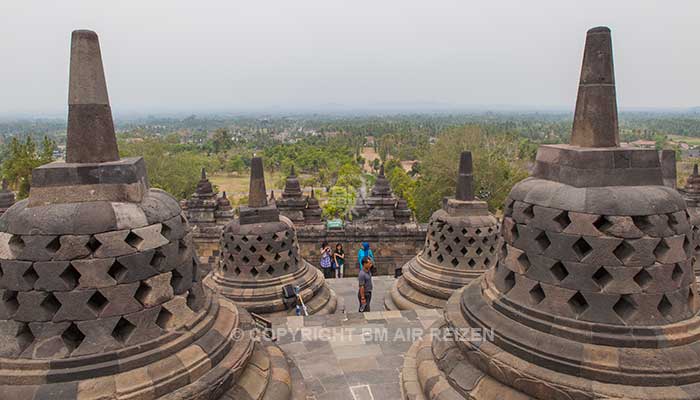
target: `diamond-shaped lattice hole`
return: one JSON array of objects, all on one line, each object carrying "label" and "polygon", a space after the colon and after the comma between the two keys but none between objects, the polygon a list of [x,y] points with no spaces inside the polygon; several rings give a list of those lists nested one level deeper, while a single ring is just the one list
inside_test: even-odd
[{"label": "diamond-shaped lattice hole", "polygon": [[253,275],[255,278],[259,273],[259,272],[256,268],[252,267],[250,271],[251,275]]},{"label": "diamond-shaped lattice hole", "polygon": [[45,247],[47,251],[51,254],[54,254],[59,251],[61,247],[60,238],[61,237],[57,236],[49,242]]},{"label": "diamond-shaped lattice hole", "polygon": [[463,256],[467,254],[468,253],[468,249],[466,247],[462,247],[460,251],[461,252]]},{"label": "diamond-shaped lattice hole", "polygon": [[244,242],[248,242],[248,240],[249,240],[247,236],[245,236],[245,235],[241,237],[241,240]]},{"label": "diamond-shaped lattice hole", "polygon": [[139,302],[145,305],[146,300],[150,294],[152,290],[152,288],[148,285],[142,281],[139,286],[134,296]]},{"label": "diamond-shaped lattice hole", "polygon": [[473,259],[469,259],[468,264],[470,268],[474,268],[476,265],[477,264],[475,260]]},{"label": "diamond-shaped lattice hole", "polygon": [[622,295],[613,307],[613,311],[624,321],[627,321],[636,311],[636,306],[630,295]]},{"label": "diamond-shaped lattice hole", "polygon": [[144,241],[144,239],[139,236],[132,231],[131,230],[127,236],[126,235],[125,242],[128,244],[133,247],[137,249],[140,249],[140,247]]},{"label": "diamond-shaped lattice hole", "polygon": [[526,253],[522,253],[518,256],[517,261],[525,272],[529,269],[531,264],[529,259]]},{"label": "diamond-shaped lattice hole", "polygon": [[9,290],[4,290],[0,299],[2,300],[3,308],[5,308],[10,315],[14,314],[19,307],[19,303],[17,297],[17,292]]},{"label": "diamond-shaped lattice hole", "polygon": [[242,250],[240,246],[238,245],[237,245],[234,247],[234,251],[239,252]]},{"label": "diamond-shaped lattice hole", "polygon": [[109,275],[118,282],[121,282],[122,280],[126,275],[128,271],[127,268],[122,265],[119,261],[115,260],[111,266],[108,271],[108,275]]},{"label": "diamond-shaped lattice hole", "polygon": [[443,262],[444,258],[442,254],[439,254],[436,258],[438,262]]},{"label": "diamond-shaped lattice hole", "polygon": [[268,266],[268,269],[267,267],[266,271],[269,275],[273,275],[275,271],[273,267],[272,266]]},{"label": "diamond-shaped lattice hole", "polygon": [[683,247],[684,251],[687,255],[691,255],[691,253],[692,247],[687,235],[684,238]]},{"label": "diamond-shaped lattice hole", "polygon": [[453,258],[451,261],[451,264],[455,267],[457,267],[459,264],[459,260],[457,258]]},{"label": "diamond-shaped lattice hole", "polygon": [[281,258],[281,257],[280,253],[275,253],[274,258],[275,261],[279,261]]},{"label": "diamond-shaped lattice hole", "polygon": [[81,276],[79,272],[70,264],[69,264],[63,272],[59,276],[65,283],[68,287],[73,288],[78,285],[79,280]]},{"label": "diamond-shaped lattice hole", "polygon": [[246,256],[245,255],[242,257],[242,261],[245,263],[249,263],[250,261],[250,259]]},{"label": "diamond-shaped lattice hole", "polygon": [[664,317],[668,317],[671,315],[672,309],[672,305],[671,303],[665,295],[662,295],[661,299],[657,307],[657,309]]},{"label": "diamond-shaped lattice hole", "polygon": [[13,235],[8,242],[10,249],[13,253],[17,253],[21,252],[24,248],[25,247],[25,243],[21,236],[19,235]]},{"label": "diamond-shaped lattice hole", "polygon": [[447,232],[452,233],[453,233],[454,230],[452,226],[448,226],[447,230],[446,228]]},{"label": "diamond-shaped lattice hole", "polygon": [[492,261],[488,258],[485,258],[484,260],[484,264],[486,267],[490,266],[491,262]]},{"label": "diamond-shaped lattice hole", "polygon": [[647,288],[653,280],[653,278],[645,269],[641,269],[634,277],[633,279],[636,283],[639,286],[643,289]]},{"label": "diamond-shaped lattice hole", "polygon": [[21,351],[23,351],[31,345],[35,338],[30,329],[28,323],[22,323],[19,328],[15,337],[15,339],[19,346]]},{"label": "diamond-shaped lattice hole", "polygon": [[261,254],[258,258],[258,262],[260,263],[264,263],[265,261],[265,257],[262,255]]},{"label": "diamond-shaped lattice hole", "polygon": [[634,225],[642,231],[645,232],[648,230],[653,227],[651,222],[650,221],[648,216],[633,216],[632,218]]},{"label": "diamond-shaped lattice hole", "polygon": [[70,354],[77,348],[78,348],[85,338],[85,336],[80,330],[75,323],[71,323],[61,335],[61,338]]},{"label": "diamond-shaped lattice hole", "polygon": [[602,289],[603,289],[613,280],[613,276],[608,272],[606,268],[601,267],[593,274],[592,278],[597,285]]},{"label": "diamond-shaped lattice hole", "polygon": [[122,317],[115,326],[111,334],[114,339],[123,344],[127,343],[129,340],[136,327],[133,323]]},{"label": "diamond-shaped lattice hole", "polygon": [[515,275],[513,271],[509,271],[504,278],[504,283],[505,287],[504,288],[504,293],[508,293],[515,285]]},{"label": "diamond-shaped lattice hole", "polygon": [[658,244],[654,250],[654,255],[658,258],[663,258],[667,254],[670,249],[665,240],[666,239],[661,239],[661,240]]},{"label": "diamond-shaped lattice hole", "polygon": [[469,245],[473,245],[476,241],[473,237],[469,237],[467,241],[467,242]]},{"label": "diamond-shaped lattice hole", "polygon": [[439,236],[439,241],[441,241],[441,242],[446,240],[446,236],[445,238],[444,234],[441,234],[440,238]]},{"label": "diamond-shaped lattice hole", "polygon": [[173,314],[163,307],[162,307],[160,311],[156,320],[156,325],[158,325],[161,329],[166,330],[168,330],[171,321],[173,317]]},{"label": "diamond-shaped lattice hole", "polygon": [[464,227],[461,231],[463,236],[466,236],[468,232],[469,231],[465,228]]},{"label": "diamond-shaped lattice hole", "polygon": [[445,249],[447,252],[448,253],[452,253],[452,250],[451,245],[450,247],[449,245],[445,247]]},{"label": "diamond-shaped lattice hole", "polygon": [[453,241],[455,244],[459,244],[461,241],[462,240],[458,237],[455,237]]},{"label": "diamond-shaped lattice hole", "polygon": [[236,275],[240,275],[241,271],[239,267],[236,267],[234,270],[234,271]]},{"label": "diamond-shaped lattice hole", "polygon": [[49,313],[53,315],[58,311],[61,306],[61,304],[52,293],[49,293],[40,304],[40,307]]},{"label": "diamond-shaped lattice hole", "polygon": [[261,236],[257,236],[256,239],[259,243],[260,242],[263,240],[263,237]]},{"label": "diamond-shaped lattice hole", "polygon": [[681,264],[676,263],[672,272],[671,276],[673,281],[678,282],[682,279],[683,275],[683,270],[680,265]]},{"label": "diamond-shaped lattice hole", "polygon": [[170,283],[171,287],[177,291],[177,290],[181,285],[182,281],[184,278],[183,276],[178,270],[174,269],[171,276]]},{"label": "diamond-shaped lattice hole", "polygon": [[606,216],[600,216],[593,222],[593,226],[599,231],[603,233],[607,231],[613,224],[610,222]]},{"label": "diamond-shaped lattice hole", "polygon": [[568,215],[568,211],[563,211],[552,220],[555,222],[559,225],[561,230],[565,230],[571,223],[571,221]]},{"label": "diamond-shaped lattice hole", "polygon": [[483,237],[481,241],[483,243],[481,244],[486,244],[489,240],[489,238],[485,236],[486,237]]},{"label": "diamond-shaped lattice hole", "polygon": [[568,304],[576,315],[580,315],[590,307],[584,296],[580,292],[576,292],[568,301]]},{"label": "diamond-shaped lattice hole", "polygon": [[569,274],[568,270],[565,267],[562,262],[556,262],[551,268],[550,266],[550,271],[555,278],[559,281],[563,281]]},{"label": "diamond-shaped lattice hole", "polygon": [[529,292],[530,300],[531,304],[535,305],[540,303],[544,300],[545,296],[545,294],[540,284],[538,282]]},{"label": "diamond-shaped lattice hole", "polygon": [[272,252],[274,250],[272,246],[269,243],[265,248],[266,251],[268,252]]},{"label": "diamond-shaped lattice hole", "polygon": [[87,302],[87,306],[98,316],[100,315],[108,303],[108,300],[101,294],[99,290],[98,290],[89,298]]},{"label": "diamond-shaped lattice hole", "polygon": [[584,238],[580,238],[573,244],[572,248],[576,254],[579,259],[580,260],[581,260],[591,253],[592,249],[592,248]]},{"label": "diamond-shaped lattice hole", "polygon": [[524,216],[525,216],[529,219],[535,218],[534,217],[534,209],[533,205],[528,205],[528,206],[524,208],[522,212]]},{"label": "diamond-shaped lattice hole", "polygon": [[249,249],[251,253],[255,253],[257,252],[257,248],[254,246],[250,246]]},{"label": "diamond-shaped lattice hole", "polygon": [[477,228],[475,232],[476,235],[481,235],[482,231],[480,228]]},{"label": "diamond-shaped lattice hole", "polygon": [[160,250],[155,250],[153,257],[151,258],[150,265],[156,269],[156,270],[160,271],[163,266],[164,263],[166,258],[162,251]]},{"label": "diamond-shaped lattice hole", "polygon": [[160,233],[163,236],[168,239],[170,239],[170,237],[172,230],[167,224],[163,223],[162,222]]},{"label": "diamond-shaped lattice hole", "polygon": [[519,236],[518,225],[514,223],[511,228],[511,233],[512,241],[514,242],[518,240],[519,238]]},{"label": "diamond-shaped lattice hole", "polygon": [[36,282],[39,278],[39,277],[37,273],[31,265],[23,274],[22,276],[25,281],[28,285],[33,287]]},{"label": "diamond-shaped lattice hole", "polygon": [[551,244],[551,242],[548,237],[546,233],[543,231],[539,233],[535,239],[535,242],[539,248],[540,252],[544,252]]},{"label": "diamond-shaped lattice hole", "polygon": [[620,262],[625,263],[634,255],[635,251],[634,247],[629,244],[625,239],[613,250],[613,254],[617,257]]},{"label": "diamond-shaped lattice hole", "polygon": [[291,266],[287,263],[284,263],[283,268],[286,272],[290,267]]},{"label": "diamond-shaped lattice hole", "polygon": [[476,253],[477,255],[481,255],[483,253],[483,249],[482,251],[481,247],[480,247],[476,249]]}]

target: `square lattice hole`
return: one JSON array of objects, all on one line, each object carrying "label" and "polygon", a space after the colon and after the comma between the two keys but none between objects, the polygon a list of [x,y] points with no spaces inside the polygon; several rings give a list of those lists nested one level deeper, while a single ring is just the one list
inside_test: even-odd
[{"label": "square lattice hole", "polygon": [[545,294],[540,284],[538,283],[529,291],[530,301],[532,305],[536,305],[542,302],[545,298]]},{"label": "square lattice hole", "polygon": [[580,238],[573,244],[572,248],[576,254],[579,260],[583,259],[592,252],[592,248],[584,238]]},{"label": "square lattice hole", "polygon": [[633,300],[631,296],[627,295],[622,295],[618,300],[613,307],[613,311],[625,322],[636,312],[636,305]]},{"label": "square lattice hole", "polygon": [[634,277],[633,279],[637,285],[643,289],[645,289],[650,285],[653,280],[653,277],[645,270],[647,269],[641,269]]},{"label": "square lattice hole", "polygon": [[604,289],[613,279],[613,277],[608,271],[605,267],[600,267],[594,274],[592,277],[593,281],[597,284],[600,289]]},{"label": "square lattice hole", "polygon": [[657,309],[663,316],[667,318],[671,316],[672,311],[672,307],[673,308],[671,303],[665,295],[662,295],[661,299],[657,307]]},{"label": "square lattice hole", "polygon": [[681,264],[676,263],[674,266],[671,277],[674,282],[680,282],[683,276],[683,270],[680,265]]},{"label": "square lattice hole", "polygon": [[550,266],[550,271],[555,278],[560,282],[564,280],[569,274],[568,270],[565,267],[562,262],[556,262],[551,268]]},{"label": "square lattice hole", "polygon": [[580,292],[576,292],[567,302],[569,306],[570,306],[572,310],[577,316],[581,314],[586,311],[590,307],[584,296]]}]

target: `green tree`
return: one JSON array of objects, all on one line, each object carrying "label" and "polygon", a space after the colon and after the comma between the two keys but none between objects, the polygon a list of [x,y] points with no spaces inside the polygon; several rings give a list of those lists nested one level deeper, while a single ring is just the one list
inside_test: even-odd
[{"label": "green tree", "polygon": [[480,127],[472,125],[448,129],[442,134],[421,160],[421,175],[415,191],[415,204],[418,221],[426,221],[432,213],[439,208],[443,197],[454,195],[460,153],[467,150],[471,151],[474,165],[474,184],[477,197],[487,202],[490,210],[494,212],[502,208],[505,200],[513,185],[527,176],[527,172],[518,162],[516,157],[519,151],[518,140],[512,135],[497,132],[488,134],[483,133]]},{"label": "green tree", "polygon": [[388,177],[392,190],[397,196],[406,200],[410,208],[415,212],[415,199],[416,181],[412,178],[400,167],[395,167],[390,170]]},{"label": "green tree", "polygon": [[47,137],[43,138],[41,151],[37,151],[37,146],[31,136],[27,136],[26,140],[22,143],[17,137],[13,137],[9,145],[8,154],[2,165],[3,174],[12,188],[16,190],[18,199],[22,199],[28,196],[31,184],[31,174],[33,169],[50,162],[53,160],[53,153],[56,147],[55,143]]},{"label": "green tree", "polygon": [[334,186],[330,188],[328,199],[323,206],[323,213],[326,218],[342,218],[347,219],[349,216],[349,212],[355,202],[356,197],[354,188],[342,186]]},{"label": "green tree", "polygon": [[212,140],[212,149],[214,153],[218,153],[227,151],[232,147],[233,143],[232,138],[227,128],[220,128],[215,131]]},{"label": "green tree", "polygon": [[126,157],[142,156],[145,161],[151,186],[162,189],[179,199],[186,198],[192,194],[200,177],[201,168],[206,168],[210,170],[217,164],[216,160],[201,153],[187,151],[173,152],[169,145],[164,141],[156,138],[148,138],[141,142],[131,143],[120,143],[120,156]]}]

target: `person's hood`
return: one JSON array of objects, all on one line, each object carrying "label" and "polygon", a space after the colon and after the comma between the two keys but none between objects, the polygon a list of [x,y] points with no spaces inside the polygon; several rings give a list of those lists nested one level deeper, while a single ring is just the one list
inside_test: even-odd
[{"label": "person's hood", "polygon": [[369,243],[365,242],[364,243],[363,241],[362,246],[365,251],[369,250]]}]

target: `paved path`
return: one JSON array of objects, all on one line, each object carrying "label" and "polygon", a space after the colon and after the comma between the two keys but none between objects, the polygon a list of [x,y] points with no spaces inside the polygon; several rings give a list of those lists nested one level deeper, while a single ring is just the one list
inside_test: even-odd
[{"label": "paved path", "polygon": [[[339,304],[340,307],[337,312],[342,313],[344,307],[346,313],[350,313],[357,312],[359,308],[359,302],[357,298],[358,288],[358,281],[356,276],[351,278],[333,279],[327,279],[326,281],[331,288],[335,291],[337,296],[343,300]],[[382,311],[385,309],[384,304],[384,297],[396,280],[393,276],[376,276],[372,278],[373,284],[373,289],[372,298],[370,306],[372,311]]]},{"label": "paved path", "polygon": [[[295,364],[303,379],[311,399],[322,400],[387,400],[400,399],[399,378],[404,359],[404,354],[415,340],[421,336],[441,315],[441,310],[419,310],[415,311],[375,311],[363,314],[355,312],[322,316],[292,317],[276,321],[274,328],[278,335],[277,342]],[[345,297],[349,290],[344,287],[352,278],[347,278],[330,284]],[[383,304],[377,300],[375,309],[381,310]]]}]

